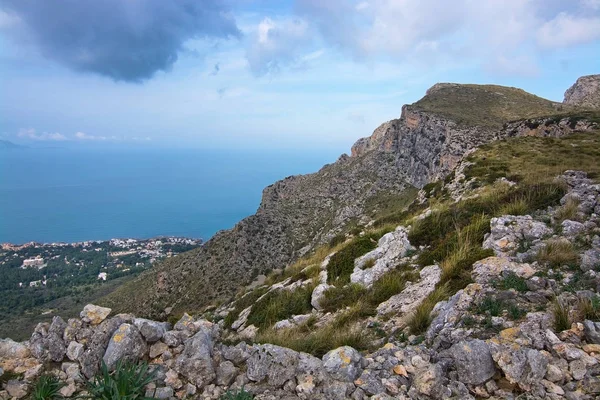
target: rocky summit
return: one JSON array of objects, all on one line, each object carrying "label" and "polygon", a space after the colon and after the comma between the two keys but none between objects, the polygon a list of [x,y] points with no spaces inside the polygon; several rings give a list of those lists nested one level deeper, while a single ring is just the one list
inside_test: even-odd
[{"label": "rocky summit", "polygon": [[590,75],[579,78],[573,86],[567,90],[565,94],[564,103],[571,105],[579,106],[598,109],[600,108],[600,75]]},{"label": "rocky summit", "polygon": [[353,146],[352,153],[312,175],[290,177],[265,189],[258,213],[240,222],[233,230],[222,232],[202,247],[170,259],[99,304],[85,306],[78,317],[38,324],[28,341],[20,343],[7,339],[0,341],[0,399],[26,398],[44,377],[52,376],[62,383],[60,394],[66,397],[90,395],[90,382],[122,368],[123,362],[148,364],[153,379],[142,387],[146,397],[168,399],[536,399],[590,400],[600,397],[600,115],[590,107],[546,101],[518,89],[495,86],[437,84],[418,102],[403,108],[401,118],[386,123]]}]

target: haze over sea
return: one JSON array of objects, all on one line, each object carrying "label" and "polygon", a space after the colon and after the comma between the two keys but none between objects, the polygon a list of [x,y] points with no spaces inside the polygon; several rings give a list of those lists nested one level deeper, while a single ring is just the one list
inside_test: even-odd
[{"label": "haze over sea", "polygon": [[241,219],[255,212],[260,202],[262,189],[272,183],[289,175],[314,172],[327,163],[334,162],[339,153],[327,149],[319,152],[215,150],[140,148],[120,149],[59,148],[0,151],[0,242],[23,243],[31,241],[44,242],[70,242],[116,238],[147,238],[159,236],[181,236],[208,239],[219,230],[231,228]]}]

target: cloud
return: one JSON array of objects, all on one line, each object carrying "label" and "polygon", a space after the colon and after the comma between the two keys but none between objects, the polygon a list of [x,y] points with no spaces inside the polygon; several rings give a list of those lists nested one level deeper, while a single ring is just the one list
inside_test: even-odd
[{"label": "cloud", "polygon": [[530,76],[539,73],[539,60],[552,48],[575,46],[598,39],[600,35],[600,0],[455,0],[450,2],[446,0],[295,0],[294,15],[285,19],[262,19],[248,47],[247,57],[253,72],[258,75],[284,67],[293,67],[303,55],[324,47],[349,56],[355,61],[368,63],[379,60],[392,60],[398,64],[409,63],[427,67],[478,64],[495,74],[524,75]]},{"label": "cloud", "polygon": [[213,68],[213,71],[209,74],[212,76],[216,76],[220,71],[220,64],[218,63],[216,63]]},{"label": "cloud", "polygon": [[81,140],[95,141],[96,140],[104,141],[108,138],[104,136],[95,136],[87,134],[83,132],[76,132],[74,136],[75,136],[76,139]]},{"label": "cloud", "polygon": [[246,52],[246,56],[252,73],[256,76],[260,76],[280,71],[282,67],[296,64],[300,58],[301,54],[313,40],[313,35],[309,30],[309,24],[304,20],[295,18],[291,19],[282,19],[274,20],[270,18],[264,18],[258,25],[252,36]]},{"label": "cloud", "polygon": [[27,129],[21,129],[18,133],[18,137],[27,139],[31,140],[42,141],[64,141],[68,140],[67,137],[59,133],[52,133],[44,132],[40,134],[37,134],[35,129],[31,128]]},{"label": "cloud", "polygon": [[3,25],[11,25],[9,30],[18,41],[33,43],[43,55],[74,70],[95,73],[120,81],[140,82],[150,78],[158,71],[168,71],[176,61],[186,42],[191,39],[239,37],[241,34],[234,19],[220,0],[69,0],[40,1],[36,0],[0,0],[0,10],[3,14],[0,19]]},{"label": "cloud", "polygon": [[557,17],[545,23],[538,31],[538,42],[543,46],[548,48],[561,47],[567,47],[587,43],[596,40],[600,38],[600,17],[580,17],[561,12]]}]

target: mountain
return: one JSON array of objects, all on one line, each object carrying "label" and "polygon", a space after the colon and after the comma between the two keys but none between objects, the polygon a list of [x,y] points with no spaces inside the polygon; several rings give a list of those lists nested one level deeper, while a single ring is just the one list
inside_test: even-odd
[{"label": "mountain", "polygon": [[582,115],[578,107],[542,99],[519,89],[489,85],[437,84],[430,89],[424,98],[413,104],[404,106],[400,118],[386,122],[376,129],[370,137],[358,140],[352,148],[351,156],[343,155],[334,163],[313,174],[289,177],[264,189],[260,206],[255,214],[241,221],[231,230],[219,232],[200,248],[167,260],[106,298],[103,303],[119,311],[135,312],[143,316],[165,317],[168,312],[175,313],[202,308],[229,299],[258,275],[284,268],[320,245],[389,213],[398,212],[412,200],[417,190],[450,174],[465,154],[477,147],[498,139],[521,135],[556,136],[592,127],[597,114]]},{"label": "mountain", "polygon": [[9,141],[5,140],[0,140],[0,149],[22,149],[27,147],[25,146],[19,145]]}]

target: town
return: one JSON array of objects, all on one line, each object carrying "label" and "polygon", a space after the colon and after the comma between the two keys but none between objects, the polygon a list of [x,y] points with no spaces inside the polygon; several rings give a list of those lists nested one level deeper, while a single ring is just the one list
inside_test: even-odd
[{"label": "town", "polygon": [[73,243],[37,243],[33,242],[20,245],[5,243],[0,246],[0,319],[5,320],[47,313],[99,296],[115,288],[146,270],[158,261],[201,246],[203,241],[196,239],[173,237],[161,237],[150,239],[113,239],[105,241],[89,241]]}]

